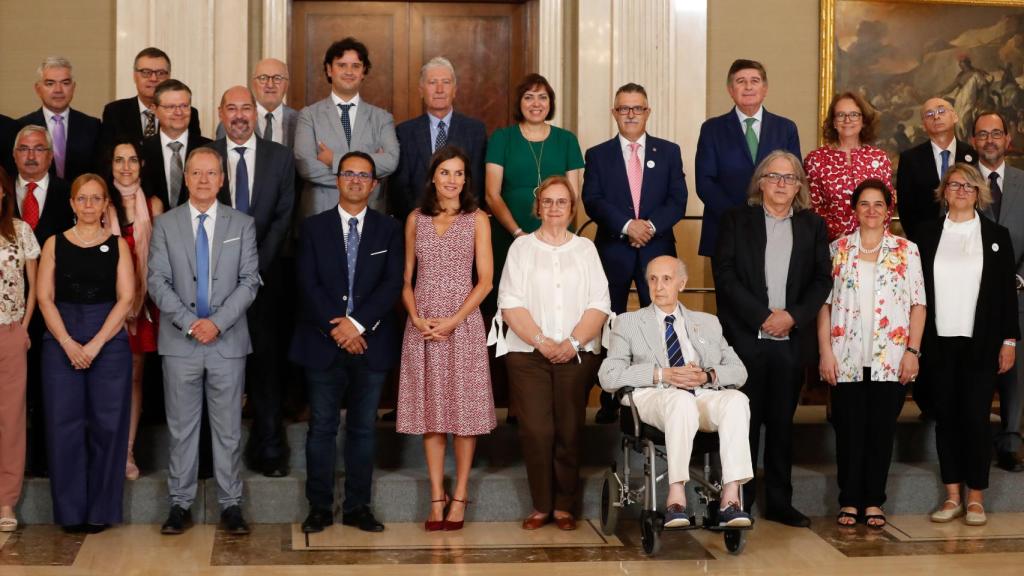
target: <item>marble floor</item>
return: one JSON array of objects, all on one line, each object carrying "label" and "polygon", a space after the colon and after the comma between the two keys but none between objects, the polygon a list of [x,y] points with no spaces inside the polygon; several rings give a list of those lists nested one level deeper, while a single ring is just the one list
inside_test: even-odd
[{"label": "marble floor", "polygon": [[846,575],[887,574],[933,576],[949,573],[995,575],[1024,573],[1024,514],[990,514],[990,525],[974,529],[958,523],[937,526],[918,516],[893,516],[885,531],[837,527],[831,518],[815,518],[810,529],[796,529],[761,520],[754,526],[740,555],[728,554],[720,534],[701,530],[664,533],[662,550],[657,557],[649,558],[641,552],[636,522],[622,521],[617,537],[604,537],[589,523],[582,523],[578,534],[564,535],[557,545],[536,545],[541,534],[522,534],[501,523],[467,525],[463,535],[426,535],[415,524],[393,525],[383,534],[371,537],[339,528],[314,539],[306,539],[293,524],[255,524],[251,536],[235,537],[219,532],[214,525],[197,525],[180,537],[162,537],[156,525],[126,525],[94,535],[70,535],[53,526],[27,526],[12,534],[0,534],[0,575],[111,575],[152,574],[253,575],[382,574],[456,574],[493,576],[542,574],[592,576],[603,574],[656,575],[666,574]]}]

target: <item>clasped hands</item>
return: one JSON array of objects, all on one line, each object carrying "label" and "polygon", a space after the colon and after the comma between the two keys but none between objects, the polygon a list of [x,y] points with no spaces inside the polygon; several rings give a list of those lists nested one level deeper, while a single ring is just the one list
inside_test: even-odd
[{"label": "clasped hands", "polygon": [[83,370],[89,368],[92,362],[102,349],[102,344],[93,339],[84,345],[80,344],[68,336],[61,344],[64,351],[71,363],[72,367],[78,370]]},{"label": "clasped hands", "polygon": [[201,318],[192,323],[189,329],[189,333],[191,337],[200,343],[206,345],[213,343],[219,335],[220,331],[216,324],[207,318]]},{"label": "clasped hands", "polygon": [[689,390],[699,388],[707,383],[707,374],[702,367],[694,362],[690,362],[683,366],[662,368],[661,371],[661,380],[666,383],[678,388]]},{"label": "clasped hands", "polygon": [[645,246],[654,236],[654,232],[649,221],[637,219],[633,219],[628,222],[626,232],[631,246],[637,248]]},{"label": "clasped hands", "polygon": [[432,318],[426,318],[416,317],[411,319],[413,326],[422,334],[424,341],[445,341],[460,322],[454,317]]},{"label": "clasped hands", "polygon": [[761,330],[770,335],[779,338],[788,336],[795,324],[794,318],[784,309],[772,309],[770,316],[761,324]]},{"label": "clasped hands", "polygon": [[335,327],[330,331],[330,335],[337,345],[351,354],[363,354],[367,348],[367,343],[350,319],[346,317],[337,317],[329,321]]},{"label": "clasped hands", "polygon": [[535,348],[553,364],[559,364],[566,363],[577,357],[577,350],[567,338],[559,342],[546,338],[544,338],[541,342],[536,344]]}]

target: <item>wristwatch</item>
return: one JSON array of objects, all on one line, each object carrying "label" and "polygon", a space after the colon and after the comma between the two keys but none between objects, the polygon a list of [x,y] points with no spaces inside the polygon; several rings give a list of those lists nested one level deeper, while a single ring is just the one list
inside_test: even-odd
[{"label": "wristwatch", "polygon": [[575,337],[570,334],[567,339],[573,347],[577,352],[582,352],[584,351],[583,347]]},{"label": "wristwatch", "polygon": [[706,384],[711,384],[714,382],[715,372],[713,368],[708,367],[704,369],[706,377]]},{"label": "wristwatch", "polygon": [[910,353],[919,358],[923,355],[922,354],[918,349],[908,346],[907,345],[906,350],[906,351]]}]

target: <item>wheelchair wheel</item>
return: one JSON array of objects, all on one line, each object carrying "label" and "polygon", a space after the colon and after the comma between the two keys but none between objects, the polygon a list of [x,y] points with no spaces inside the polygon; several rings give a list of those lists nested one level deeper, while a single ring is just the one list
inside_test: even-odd
[{"label": "wheelchair wheel", "polygon": [[603,534],[609,536],[614,535],[617,527],[618,517],[620,509],[620,495],[621,493],[619,480],[616,478],[614,470],[606,470],[604,476],[601,495],[601,530]]},{"label": "wheelchair wheel", "polygon": [[744,532],[743,530],[725,530],[723,533],[725,548],[732,554],[737,554],[741,553],[745,543]]},{"label": "wheelchair wheel", "polygon": [[646,555],[654,556],[659,552],[661,545],[660,535],[661,537],[662,524],[656,513],[648,511],[643,511],[641,515],[641,541],[643,549]]}]

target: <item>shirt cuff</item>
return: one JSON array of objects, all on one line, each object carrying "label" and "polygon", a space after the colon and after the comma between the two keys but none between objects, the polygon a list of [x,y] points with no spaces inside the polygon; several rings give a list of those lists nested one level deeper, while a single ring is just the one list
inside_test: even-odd
[{"label": "shirt cuff", "polygon": [[358,322],[355,318],[351,316],[347,316],[347,317],[357,330],[360,336],[366,331],[362,324]]},{"label": "shirt cuff", "polygon": [[631,221],[632,220],[627,220],[625,224],[623,226],[620,232],[622,236],[628,236],[628,227]]}]

